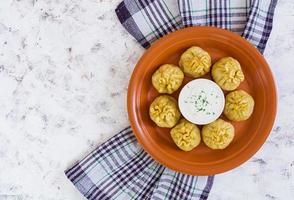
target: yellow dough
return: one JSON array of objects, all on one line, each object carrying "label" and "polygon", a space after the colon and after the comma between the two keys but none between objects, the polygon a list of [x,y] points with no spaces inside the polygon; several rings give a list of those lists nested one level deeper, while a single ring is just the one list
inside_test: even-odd
[{"label": "yellow dough", "polygon": [[241,68],[240,63],[235,59],[231,57],[224,57],[219,60],[213,65],[212,70],[212,76],[215,82],[224,90],[231,91],[236,89],[244,79],[244,75]]},{"label": "yellow dough", "polygon": [[214,149],[223,149],[227,147],[232,141],[234,137],[234,128],[232,124],[221,119],[217,119],[217,120],[209,124],[204,126],[202,129],[202,137],[204,142],[209,148]]},{"label": "yellow dough", "polygon": [[231,92],[226,96],[226,101],[224,111],[225,116],[229,119],[233,121],[242,121],[248,119],[251,115],[253,111],[254,107],[254,99],[246,92],[242,90],[239,90]]},{"label": "yellow dough", "polygon": [[149,113],[151,120],[155,122],[159,127],[171,128],[176,125],[181,116],[180,112],[178,108],[177,102],[173,97],[166,95],[162,95],[158,97],[151,103],[149,110]]},{"label": "yellow dough", "polygon": [[190,151],[194,148],[199,145],[201,140],[200,131],[197,125],[191,123],[184,119],[182,119],[175,127],[171,129],[170,133],[173,140],[178,147],[182,150],[186,151]]},{"label": "yellow dough", "polygon": [[211,58],[209,54],[205,51],[199,47],[193,46],[188,49],[182,54],[180,58],[179,65],[183,70],[185,74],[194,78],[197,78],[202,76],[209,72],[211,65]]},{"label": "yellow dough", "polygon": [[170,94],[177,90],[181,85],[184,78],[184,74],[179,67],[176,66],[171,64],[163,64],[165,65],[160,66],[152,76],[152,83],[155,89],[160,93],[166,93]]}]

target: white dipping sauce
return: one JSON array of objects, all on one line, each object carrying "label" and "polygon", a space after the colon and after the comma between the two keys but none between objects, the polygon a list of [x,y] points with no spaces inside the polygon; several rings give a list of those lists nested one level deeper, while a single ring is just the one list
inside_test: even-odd
[{"label": "white dipping sauce", "polygon": [[214,82],[210,80],[206,79],[197,79],[192,81],[191,81],[184,86],[181,91],[178,100],[179,108],[183,116],[189,121],[195,124],[202,125],[211,123],[219,117],[223,111],[225,102],[224,94],[219,86]]}]

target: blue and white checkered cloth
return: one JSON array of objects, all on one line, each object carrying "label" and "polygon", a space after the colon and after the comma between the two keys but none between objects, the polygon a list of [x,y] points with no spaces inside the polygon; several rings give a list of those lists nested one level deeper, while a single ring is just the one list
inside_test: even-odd
[{"label": "blue and white checkered cloth", "polygon": [[263,53],[264,50],[271,31],[275,6],[276,6],[277,0],[176,0],[124,0],[118,7],[116,10],[117,15],[120,21],[127,31],[136,38],[136,39],[143,47],[148,48],[151,44],[151,43],[168,33],[184,27],[197,26],[213,26],[230,30],[241,35],[255,46]]},{"label": "blue and white checkered cloth", "polygon": [[[202,200],[207,199],[213,183],[214,176],[192,176],[176,172],[166,168],[155,161],[141,148],[132,132],[132,130],[128,127],[100,146],[86,157],[65,172],[67,176],[81,193],[87,198],[91,200],[167,200],[193,200],[198,199]],[[126,29],[143,47],[148,48],[154,41],[167,34],[183,27],[196,26],[214,26],[230,30],[239,34],[250,42],[262,52],[264,51],[268,39],[272,28],[273,16],[277,0],[124,0],[116,9],[117,16],[122,24]]]}]

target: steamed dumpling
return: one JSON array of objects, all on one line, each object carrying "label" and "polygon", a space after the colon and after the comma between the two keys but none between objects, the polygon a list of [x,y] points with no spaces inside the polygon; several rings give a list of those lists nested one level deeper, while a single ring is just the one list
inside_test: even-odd
[{"label": "steamed dumpling", "polygon": [[155,89],[160,93],[165,93],[170,94],[177,90],[181,85],[184,78],[184,74],[179,67],[176,66],[171,64],[165,64],[161,66],[160,66],[152,76],[152,83]]},{"label": "steamed dumpling", "polygon": [[223,149],[227,147],[232,141],[234,137],[234,128],[232,124],[221,119],[217,119],[217,120],[209,124],[204,126],[202,129],[202,138],[204,142],[209,148],[214,149]]},{"label": "steamed dumpling", "polygon": [[167,95],[162,95],[158,97],[151,103],[149,110],[149,114],[152,121],[153,121],[160,127],[170,128],[176,125],[181,115],[177,105],[177,101],[172,97]]},{"label": "steamed dumpling", "polygon": [[200,131],[197,125],[191,123],[184,119],[182,119],[175,127],[171,129],[170,133],[173,140],[178,147],[182,150],[186,151],[190,151],[194,148],[199,145],[201,140]]},{"label": "steamed dumpling", "polygon": [[185,74],[194,78],[196,78],[200,77],[204,75],[210,71],[211,63],[211,58],[209,54],[205,51],[199,47],[193,46],[188,49],[182,54],[180,58],[179,65],[183,70]]},{"label": "steamed dumpling", "polygon": [[231,91],[236,89],[244,79],[244,75],[241,68],[240,63],[235,59],[231,57],[224,57],[219,60],[213,65],[212,70],[212,76],[215,82],[224,90]]},{"label": "steamed dumpling", "polygon": [[226,96],[226,99],[224,111],[225,116],[229,119],[233,121],[241,121],[245,120],[249,118],[253,112],[254,108],[254,99],[246,92],[242,90],[239,90],[231,92]]}]

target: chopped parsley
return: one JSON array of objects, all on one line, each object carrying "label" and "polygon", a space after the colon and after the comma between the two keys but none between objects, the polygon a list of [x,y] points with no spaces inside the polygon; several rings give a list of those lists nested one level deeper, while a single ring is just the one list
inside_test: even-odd
[{"label": "chopped parsley", "polygon": [[196,112],[206,112],[206,115],[211,115],[212,113],[207,111],[207,106],[212,104],[208,101],[207,95],[205,91],[201,90],[198,96],[194,94],[189,97],[183,102],[188,103],[189,103],[193,104],[196,109]]}]

